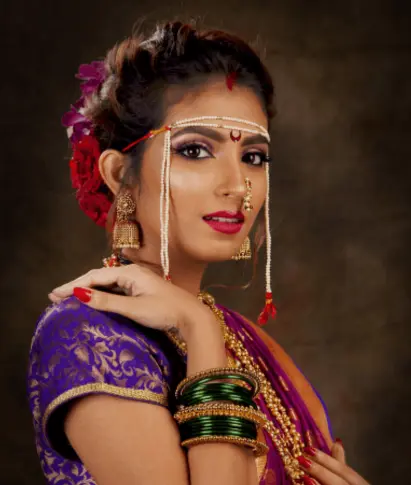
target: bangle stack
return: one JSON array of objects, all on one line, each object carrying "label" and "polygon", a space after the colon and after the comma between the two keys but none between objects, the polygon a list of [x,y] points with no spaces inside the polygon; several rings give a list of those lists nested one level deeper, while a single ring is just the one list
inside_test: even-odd
[{"label": "bangle stack", "polygon": [[180,382],[175,392],[178,410],[174,416],[179,426],[181,441],[181,445],[187,448],[197,444],[215,442],[233,443],[250,448],[254,451],[255,456],[262,456],[268,452],[268,447],[257,440],[258,427],[263,427],[267,418],[263,413],[259,411],[253,399],[259,394],[260,384],[258,377],[253,373],[245,370],[229,368],[217,368],[201,372],[187,378]]}]

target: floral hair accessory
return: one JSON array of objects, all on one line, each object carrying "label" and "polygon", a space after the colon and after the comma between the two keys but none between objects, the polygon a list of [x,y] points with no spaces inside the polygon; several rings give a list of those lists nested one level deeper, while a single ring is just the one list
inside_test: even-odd
[{"label": "floral hair accessory", "polygon": [[86,97],[90,96],[99,90],[107,76],[104,61],[94,61],[90,64],[84,64],[80,65],[79,70],[75,77],[83,81],[80,86],[83,95],[70,107],[70,111],[64,114],[61,120],[63,125],[67,128],[69,138],[72,143],[80,141],[83,136],[92,134],[92,124],[83,114],[85,105]]},{"label": "floral hair accessory", "polygon": [[82,80],[81,87],[82,96],[70,107],[70,111],[64,114],[61,121],[66,128],[73,150],[72,157],[69,163],[72,185],[76,190],[76,198],[82,210],[97,224],[104,227],[107,220],[107,215],[112,203],[109,195],[109,191],[101,177],[98,167],[98,161],[101,153],[98,141],[93,135],[92,123],[84,114],[87,98],[99,91],[107,76],[104,61],[94,61],[89,64],[81,64],[75,78]]}]

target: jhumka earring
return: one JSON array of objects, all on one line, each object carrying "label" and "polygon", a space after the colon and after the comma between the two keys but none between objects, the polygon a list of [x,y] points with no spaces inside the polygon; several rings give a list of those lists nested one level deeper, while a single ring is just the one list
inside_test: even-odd
[{"label": "jhumka earring", "polygon": [[140,243],[138,229],[136,223],[130,220],[130,216],[135,213],[136,206],[133,199],[129,193],[124,193],[119,196],[116,208],[116,219],[113,231],[113,249],[131,248],[140,249]]},{"label": "jhumka earring", "polygon": [[[251,259],[252,255],[251,250],[251,244],[250,239],[247,235],[238,252],[231,258],[236,261],[243,260],[247,260]],[[247,191],[245,196],[243,200],[243,206],[245,211],[250,212],[253,208],[251,202],[252,196],[251,192],[252,186],[250,178],[245,178],[245,183]]]}]

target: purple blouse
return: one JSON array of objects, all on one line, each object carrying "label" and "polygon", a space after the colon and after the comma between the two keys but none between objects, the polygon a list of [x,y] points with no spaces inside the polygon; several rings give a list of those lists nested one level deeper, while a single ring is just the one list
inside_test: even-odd
[{"label": "purple blouse", "polygon": [[95,310],[81,303],[74,297],[69,297],[60,303],[49,306],[39,319],[32,342],[29,365],[28,386],[29,400],[34,422],[36,445],[44,475],[49,485],[94,485],[95,482],[70,445],[63,429],[64,416],[71,402],[75,399],[86,395],[100,393],[151,403],[173,409],[173,396],[170,392],[184,376],[185,365],[172,343],[164,333],[139,325],[120,315]]}]

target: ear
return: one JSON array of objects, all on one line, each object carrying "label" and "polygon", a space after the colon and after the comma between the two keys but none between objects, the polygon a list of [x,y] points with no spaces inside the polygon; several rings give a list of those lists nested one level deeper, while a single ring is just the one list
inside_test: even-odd
[{"label": "ear", "polygon": [[115,196],[119,192],[126,169],[126,160],[127,156],[116,150],[109,149],[102,152],[99,158],[98,165],[101,176],[106,184]]}]

